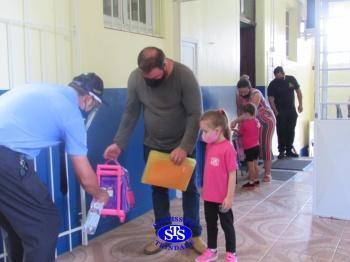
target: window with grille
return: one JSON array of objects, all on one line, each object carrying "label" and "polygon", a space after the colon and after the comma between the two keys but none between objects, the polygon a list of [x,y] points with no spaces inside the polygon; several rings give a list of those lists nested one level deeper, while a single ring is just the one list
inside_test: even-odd
[{"label": "window with grille", "polygon": [[288,10],[286,13],[286,19],[285,23],[286,27],[285,34],[286,52],[286,57],[289,58],[290,40],[290,18]]},{"label": "window with grille", "polygon": [[105,27],[114,29],[136,33],[144,34],[154,36],[160,36],[160,30],[159,30],[161,7],[161,0],[103,0],[104,23]]}]

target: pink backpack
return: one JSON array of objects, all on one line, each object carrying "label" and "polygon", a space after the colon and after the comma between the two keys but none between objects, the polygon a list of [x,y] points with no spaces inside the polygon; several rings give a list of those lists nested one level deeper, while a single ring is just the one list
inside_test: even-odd
[{"label": "pink backpack", "polygon": [[134,195],[130,187],[129,176],[128,171],[124,168],[116,161],[108,161],[104,164],[97,165],[97,174],[98,180],[100,187],[106,190],[110,196],[109,200],[102,210],[100,215],[111,216],[118,216],[121,223],[125,222],[126,214],[129,210],[135,206],[135,200]]}]

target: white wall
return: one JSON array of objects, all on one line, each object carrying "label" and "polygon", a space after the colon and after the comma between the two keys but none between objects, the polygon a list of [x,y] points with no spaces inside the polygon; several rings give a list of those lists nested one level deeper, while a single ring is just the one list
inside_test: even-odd
[{"label": "white wall", "polygon": [[147,46],[157,46],[163,49],[168,57],[178,60],[180,56],[179,3],[171,0],[162,0],[163,15],[161,21],[162,37],[154,37],[104,28],[103,16],[103,0],[0,0],[1,7],[0,12],[0,89],[6,89],[20,84],[33,82],[68,83],[74,75],[91,71],[98,73],[103,79],[107,87],[125,87],[129,73],[137,66],[136,61],[137,55],[141,49]]},{"label": "white wall", "polygon": [[348,139],[350,131],[350,121],[328,120],[316,120],[315,125],[315,163],[314,178],[315,184],[313,199],[313,213],[319,216],[350,220],[350,183],[349,174],[347,170],[347,164],[349,160],[349,155],[347,154],[345,149],[350,148],[350,140]]},{"label": "white wall", "polygon": [[7,89],[24,83],[37,82],[53,82],[66,83],[71,79],[72,73],[72,47],[71,1],[67,0],[47,0],[43,1],[37,0],[0,0],[1,9],[0,10],[0,89]]},{"label": "white wall", "polygon": [[181,37],[185,39],[192,39],[198,43],[198,79],[201,85],[206,86],[227,85],[231,86],[235,84],[239,78],[240,64],[240,32],[239,21],[240,13],[238,0],[233,1],[231,0],[201,0],[199,1],[188,1],[181,4]]},{"label": "white wall", "polygon": [[76,24],[78,29],[76,37],[76,41],[80,43],[76,51],[77,55],[76,59],[80,66],[78,70],[87,71],[93,71],[101,75],[105,83],[106,87],[126,87],[128,77],[131,71],[137,67],[137,55],[145,46],[156,46],[164,50],[166,56],[179,60],[180,41],[179,36],[179,16],[179,3],[171,0],[162,0],[162,7],[163,12],[161,25],[162,37],[155,37],[105,28],[103,18],[103,0],[76,0],[77,2],[75,10],[77,19]]}]

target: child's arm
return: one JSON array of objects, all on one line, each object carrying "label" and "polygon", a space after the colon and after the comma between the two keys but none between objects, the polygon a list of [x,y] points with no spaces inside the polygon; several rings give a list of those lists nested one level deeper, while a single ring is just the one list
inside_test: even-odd
[{"label": "child's arm", "polygon": [[227,194],[222,204],[223,208],[224,209],[228,209],[232,208],[234,195],[236,184],[236,170],[229,173],[228,186]]},{"label": "child's arm", "polygon": [[244,120],[248,119],[251,116],[247,113],[242,113],[241,115],[230,123],[230,128],[233,129],[235,128],[237,124],[238,124]]},{"label": "child's arm", "polygon": [[239,125],[238,123],[234,129],[232,129],[234,135],[237,136],[241,136],[242,134],[242,127],[243,129],[241,122]]},{"label": "child's arm", "polygon": [[255,118],[255,120],[257,124],[258,129],[262,128],[261,127],[260,121],[259,120]]}]

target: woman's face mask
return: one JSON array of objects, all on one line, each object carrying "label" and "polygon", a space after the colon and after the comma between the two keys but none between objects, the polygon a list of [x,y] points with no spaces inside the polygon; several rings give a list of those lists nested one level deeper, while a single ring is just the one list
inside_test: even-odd
[{"label": "woman's face mask", "polygon": [[248,87],[241,87],[243,88],[239,88],[238,91],[240,96],[245,99],[249,99],[251,94],[250,88]]}]

